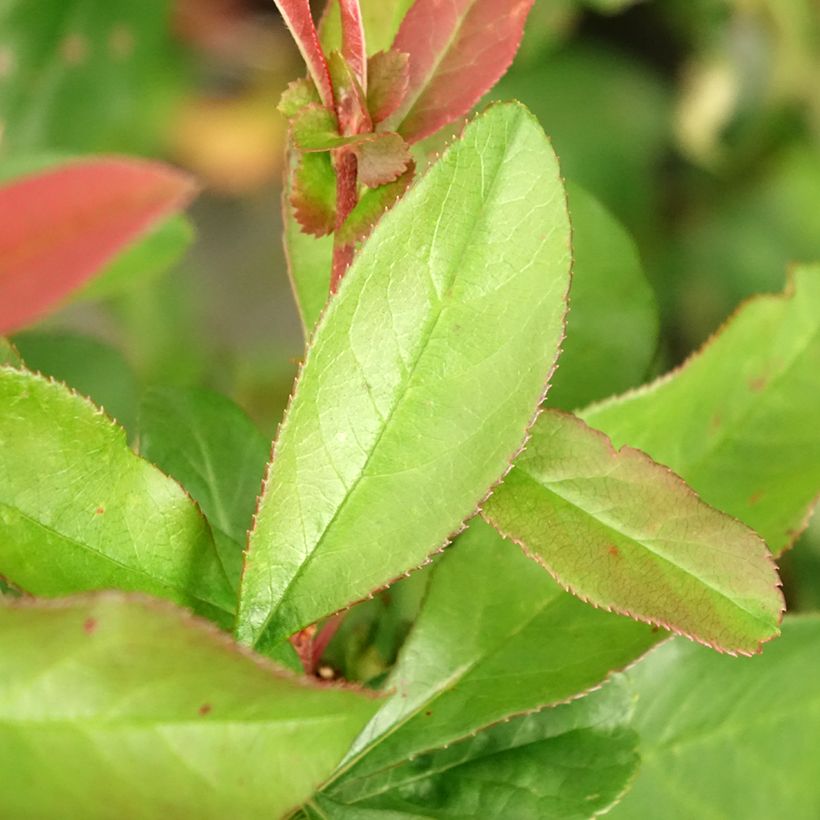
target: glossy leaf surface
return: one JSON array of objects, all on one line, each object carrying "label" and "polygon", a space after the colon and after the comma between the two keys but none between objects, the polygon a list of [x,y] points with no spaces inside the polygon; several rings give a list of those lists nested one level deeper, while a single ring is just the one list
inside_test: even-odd
[{"label": "glossy leaf surface", "polygon": [[820,491],[820,321],[820,267],[805,267],[795,270],[785,294],[760,296],[748,301],[715,337],[678,369],[645,388],[585,410],[581,415],[593,426],[606,432],[617,445],[625,443],[641,449],[682,476],[707,502],[739,518],[760,533],[776,555],[791,544],[802,529]]},{"label": "glossy leaf surface", "polygon": [[543,570],[480,520],[474,520],[465,534],[447,551],[434,571],[422,610],[383,689],[393,693],[357,740],[344,764],[349,773],[339,782],[389,780],[393,765],[458,740],[503,719],[566,700],[599,684],[614,669],[624,668],[666,634],[628,619],[589,607],[564,591]]},{"label": "glossy leaf surface", "polygon": [[332,770],[356,732],[376,707],[372,698],[347,690],[310,684],[240,650],[226,635],[170,606],[148,599],[108,593],[99,596],[51,602],[0,603],[0,814],[7,817],[28,817],[153,818],[168,814],[181,817],[280,817],[304,800]]},{"label": "glossy leaf surface", "polygon": [[219,562],[210,530],[197,508],[180,486],[130,451],[123,432],[90,403],[59,384],[27,372],[0,367],[0,451],[0,573],[32,595],[55,596],[110,587],[147,592],[181,603],[223,621],[229,619],[235,597]]},{"label": "glossy leaf surface", "polygon": [[140,451],[143,456],[180,482],[197,502],[211,524],[224,568],[234,587],[238,588],[243,551],[271,446],[241,409],[227,398],[209,391],[188,389],[154,388],[144,395],[140,409]]},{"label": "glossy leaf surface", "polygon": [[520,447],[555,360],[562,332],[569,273],[569,225],[557,163],[541,128],[522,107],[513,104],[494,107],[470,125],[463,136],[380,223],[359,254],[320,323],[281,431],[249,544],[243,580],[238,628],[241,639],[255,644],[284,637],[353,602],[421,562],[469,517]]},{"label": "glossy leaf surface", "polygon": [[570,183],[568,189],[570,212],[573,229],[573,275],[567,329],[561,359],[548,396],[549,406],[571,410],[635,386],[644,380],[655,352],[658,339],[658,314],[654,294],[644,275],[636,246],[626,231],[595,198],[578,185]]},{"label": "glossy leaf surface", "polygon": [[758,650],[762,642],[776,636],[784,604],[776,568],[763,541],[743,524],[705,504],[680,478],[639,451],[625,446],[616,451],[607,437],[571,415],[549,410],[539,418],[525,452],[484,507],[484,517],[554,575],[559,582],[585,601],[673,630],[721,650],[748,654]]},{"label": "glossy leaf surface", "polygon": [[760,657],[732,660],[680,640],[671,641],[653,652],[626,675],[638,698],[634,726],[640,735],[641,766],[634,787],[610,816],[619,820],[642,820],[658,815],[657,806],[663,806],[663,816],[675,820],[694,818],[746,818],[750,820],[768,820],[775,817],[812,819],[820,802],[820,784],[816,776],[816,744],[820,731],[820,702],[817,685],[820,650],[820,618],[813,616],[786,617],[782,637],[768,646]]},{"label": "glossy leaf surface", "polygon": [[368,812],[381,812],[390,817],[487,818],[586,818],[604,811],[626,788],[638,767],[638,737],[626,725],[632,709],[630,693],[624,685],[609,684],[602,690],[569,704],[551,708],[496,725],[447,748],[425,754],[392,769],[378,780],[351,781],[332,790],[332,799],[321,793],[315,801],[333,818],[369,817]]},{"label": "glossy leaf surface", "polygon": [[467,113],[500,78],[511,64],[522,38],[524,24],[534,0],[518,0],[511,4],[505,0],[416,0],[404,18],[393,45],[394,49],[410,54],[408,91],[399,110],[388,122],[411,143],[421,140]]},{"label": "glossy leaf surface", "polygon": [[97,273],[120,251],[158,222],[184,207],[194,194],[194,186],[190,178],[165,166],[141,160],[106,158],[77,161],[16,180],[0,188],[0,210],[4,215],[0,228],[0,332],[14,331],[39,318]]},{"label": "glossy leaf surface", "polygon": [[[368,54],[372,55],[390,48],[403,19],[415,0],[359,0],[364,28]],[[326,12],[322,19],[320,30],[322,42],[327,52],[340,49],[342,41],[341,21],[338,0],[329,0]]]}]

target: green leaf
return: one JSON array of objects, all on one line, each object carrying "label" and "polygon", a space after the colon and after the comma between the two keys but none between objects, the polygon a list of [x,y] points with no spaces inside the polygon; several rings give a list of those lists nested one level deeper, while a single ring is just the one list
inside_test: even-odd
[{"label": "green leaf", "polygon": [[548,396],[549,406],[571,410],[635,386],[645,378],[656,349],[658,334],[658,312],[653,292],[645,278],[636,246],[629,235],[599,202],[578,185],[570,184],[568,189],[573,235],[574,264],[567,333],[560,362]]},{"label": "green leaf", "polygon": [[251,522],[270,449],[269,443],[240,408],[227,398],[211,391],[173,388],[154,388],[144,395],[140,409],[140,451],[143,456],[180,482],[199,505],[211,525],[224,569],[234,588],[238,589],[243,549]]},{"label": "green leaf", "polygon": [[745,522],[761,534],[776,555],[789,546],[803,529],[820,490],[820,326],[820,266],[796,268],[785,294],[760,296],[751,300],[697,353],[680,368],[645,388],[586,410],[582,415],[590,424],[611,436],[616,446],[626,443],[641,449],[679,474],[708,502]]},{"label": "green leaf", "polygon": [[[359,0],[365,31],[366,46],[369,56],[381,51],[389,49],[404,17],[415,0]],[[341,48],[341,23],[339,11],[338,0],[329,0],[328,7],[320,27],[320,34],[323,47],[327,53]]]},{"label": "green leaf", "polygon": [[743,818],[747,820],[770,820],[774,818],[814,819],[820,800],[820,782],[817,777],[816,740],[820,733],[820,704],[817,682],[820,671],[820,616],[786,617],[781,638],[769,645],[761,656],[748,659],[729,659],[677,639],[658,648],[626,675],[638,698],[634,725],[641,738],[642,765],[634,787],[611,816],[620,820],[642,820],[660,815],[671,820],[694,818]]},{"label": "green leaf", "polygon": [[25,332],[14,336],[14,342],[29,370],[36,371],[64,383],[80,394],[89,398],[127,431],[131,435],[135,433],[138,398],[138,387],[135,374],[123,355],[116,349],[96,339],[67,332]]},{"label": "green leaf", "polygon": [[665,635],[647,626],[588,606],[564,591],[540,568],[478,518],[446,553],[433,573],[423,608],[383,688],[392,694],[354,744],[342,769],[344,783],[354,780],[383,781],[396,764],[462,739],[505,718],[566,700],[600,684],[612,670],[625,667]]},{"label": "green leaf", "polygon": [[34,595],[52,596],[111,587],[149,592],[188,606],[225,622],[234,608],[234,595],[220,565],[208,525],[180,486],[128,450],[124,433],[89,402],[60,385],[33,374],[0,367],[0,452],[0,574]]},{"label": "green leaf", "polygon": [[569,274],[569,223],[556,159],[540,127],[522,106],[498,105],[474,121],[459,140],[381,222],[361,251],[319,325],[278,440],[246,557],[238,625],[241,640],[260,645],[280,639],[357,600],[421,562],[469,517],[519,449],[554,362],[562,333]]},{"label": "green leaf", "polygon": [[626,789],[638,767],[637,735],[626,727],[633,705],[628,688],[622,684],[608,684],[604,689],[572,703],[549,709],[494,726],[447,749],[434,751],[397,766],[377,781],[351,781],[332,790],[332,799],[320,793],[315,802],[334,818],[364,818],[391,811],[390,817],[479,818],[570,818],[577,820],[604,812]]},{"label": "green leaf", "polygon": [[310,105],[321,105],[321,99],[313,81],[308,78],[302,78],[291,82],[283,93],[277,108],[287,119],[292,119],[296,116],[305,108]]},{"label": "green leaf", "polygon": [[703,503],[678,476],[633,447],[614,448],[608,438],[576,417],[556,411],[546,411],[539,419],[527,448],[504,481],[484,506],[484,517],[556,577],[562,585],[587,602],[675,631],[723,651],[751,654],[759,650],[761,643],[779,634],[778,626],[785,606],[774,561],[760,538],[743,524]]},{"label": "green leaf", "polygon": [[377,706],[373,699],[343,688],[311,685],[242,650],[215,629],[166,604],[134,596],[110,594],[52,602],[0,603],[0,813],[5,817],[155,818],[161,816],[209,818],[242,817],[280,817],[304,800],[328,776],[358,730]]},{"label": "green leaf", "polygon": [[[302,232],[317,237],[322,237],[333,233],[336,222],[336,177],[331,158],[330,153],[316,153],[294,152],[289,158],[290,170],[287,191],[289,216],[298,222]],[[325,288],[323,304],[327,297],[329,284]],[[329,259],[328,270],[331,263]]]},{"label": "green leaf", "polygon": [[4,124],[3,148],[8,153],[33,150],[124,151],[147,153],[157,147],[159,132],[180,89],[184,75],[173,43],[169,0],[149,0],[133,4],[90,3],[85,0],[42,0],[34,5],[26,0],[9,0],[0,6],[0,41],[3,45],[4,79],[0,86],[0,119]]},{"label": "green leaf", "polygon": [[118,295],[136,286],[141,285],[164,274],[180,261],[193,242],[195,235],[193,225],[185,215],[176,215],[159,224],[143,237],[131,244],[77,294],[77,298],[100,299]]},{"label": "green leaf", "polygon": [[23,363],[18,351],[10,341],[4,337],[0,337],[0,366],[5,365],[13,367],[20,367]]}]

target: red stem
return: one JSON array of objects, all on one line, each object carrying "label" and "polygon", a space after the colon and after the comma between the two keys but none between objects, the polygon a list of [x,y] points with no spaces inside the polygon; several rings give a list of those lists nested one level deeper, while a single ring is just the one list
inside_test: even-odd
[{"label": "red stem", "polygon": [[339,231],[358,202],[357,173],[357,158],[353,152],[343,149],[337,153],[336,160],[337,188],[336,238],[334,239],[333,258],[330,287],[330,293],[334,294],[353,260],[355,246],[351,243],[343,243],[338,240]]}]

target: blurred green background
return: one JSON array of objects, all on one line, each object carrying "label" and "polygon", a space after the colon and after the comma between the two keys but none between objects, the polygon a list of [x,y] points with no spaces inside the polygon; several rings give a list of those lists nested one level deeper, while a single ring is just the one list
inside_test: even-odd
[{"label": "blurred green background", "polygon": [[[154,234],[150,265],[134,257],[41,325],[15,338],[28,365],[62,379],[104,406],[132,431],[140,395],[151,385],[207,386],[233,397],[270,437],[276,430],[304,344],[286,273],[281,243],[280,186],[286,125],[274,107],[287,82],[302,72],[300,60],[270,0],[0,0],[0,180],[52,162],[55,158],[93,152],[130,153],[163,158],[192,171],[205,187],[186,220],[177,219]],[[679,363],[708,337],[739,304],[753,293],[782,290],[790,263],[820,260],[820,2],[812,0],[537,0],[519,58],[491,97],[520,99],[532,108],[555,143],[566,178],[593,193],[633,236],[661,316],[659,343],[648,368],[644,357],[617,389],[637,384]],[[820,606],[820,527],[814,526],[785,560],[783,570],[792,607],[814,610]],[[629,315],[602,315],[614,345],[623,344],[632,329]],[[605,280],[606,252],[591,246],[577,249]],[[604,389],[608,374],[589,361],[590,383]],[[590,237],[601,214],[587,214]],[[573,406],[558,386],[557,400]]]}]

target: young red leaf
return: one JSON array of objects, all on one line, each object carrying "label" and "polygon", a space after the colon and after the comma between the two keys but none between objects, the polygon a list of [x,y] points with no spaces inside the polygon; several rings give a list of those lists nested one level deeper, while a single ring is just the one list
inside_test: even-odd
[{"label": "young red leaf", "polygon": [[391,126],[412,143],[427,137],[468,112],[506,71],[519,47],[525,22],[534,0],[443,0],[417,0],[404,18],[394,43],[394,49],[410,54],[410,75],[408,93],[399,111],[391,120]]},{"label": "young red leaf", "polygon": [[334,105],[333,91],[328,68],[311,13],[309,0],[275,0],[277,6],[296,43],[325,106],[332,109]]},{"label": "young red leaf", "polygon": [[362,142],[354,148],[358,161],[358,178],[361,183],[371,188],[375,188],[397,180],[406,170],[411,160],[408,145],[398,134],[393,133],[377,134],[375,139]]},{"label": "young red leaf", "polygon": [[366,92],[368,83],[367,68],[367,55],[364,28],[359,4],[359,0],[339,0],[341,16],[342,38],[342,55],[352,69],[362,88]]},{"label": "young red leaf", "polygon": [[369,61],[367,101],[370,115],[374,123],[382,122],[397,110],[406,96],[409,82],[409,55],[392,49],[375,54]]},{"label": "young red leaf", "polygon": [[185,207],[195,193],[196,185],[189,176],[159,163],[112,157],[72,162],[61,167],[25,177],[0,188],[0,322],[0,333],[14,331],[39,318],[97,273],[125,247],[158,222]]},{"label": "young red leaf", "polygon": [[329,153],[303,153],[299,152],[292,175],[290,199],[294,215],[305,233],[319,237],[333,233],[336,221],[336,179]]}]

